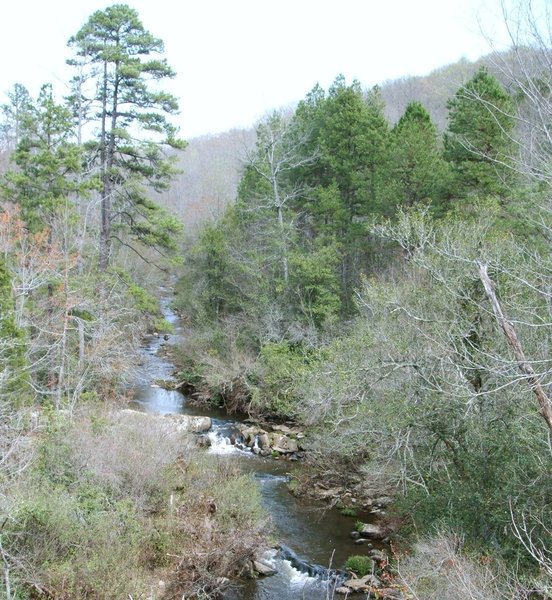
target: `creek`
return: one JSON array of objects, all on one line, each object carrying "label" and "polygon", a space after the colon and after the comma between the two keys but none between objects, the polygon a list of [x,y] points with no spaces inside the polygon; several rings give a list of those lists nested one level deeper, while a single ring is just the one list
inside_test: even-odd
[{"label": "creek", "polygon": [[170,305],[170,290],[162,289],[161,304],[164,316],[175,330],[166,341],[162,336],[149,336],[143,348],[143,359],[134,393],[134,408],[160,414],[175,413],[211,417],[212,425],[209,435],[212,444],[207,451],[217,455],[219,460],[239,461],[242,470],[253,474],[261,489],[263,503],[271,518],[275,535],[281,546],[280,550],[269,551],[262,559],[277,571],[276,575],[247,581],[225,593],[225,600],[321,600],[332,597],[332,591],[336,584],[334,569],[342,569],[348,555],[357,553],[349,532],[354,528],[354,520],[315,502],[294,497],[287,488],[289,477],[296,465],[290,462],[257,456],[248,450],[241,450],[230,443],[230,437],[238,421],[235,416],[229,416],[224,410],[204,409],[188,405],[186,396],[175,390],[168,390],[156,385],[156,380],[169,380],[173,378],[174,366],[162,351],[164,344],[185,344],[182,325]]}]

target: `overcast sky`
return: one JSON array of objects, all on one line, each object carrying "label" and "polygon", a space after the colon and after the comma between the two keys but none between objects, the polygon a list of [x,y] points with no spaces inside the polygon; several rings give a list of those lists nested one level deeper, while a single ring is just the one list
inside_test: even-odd
[{"label": "overcast sky", "polygon": [[[269,110],[300,100],[318,82],[326,89],[340,72],[350,81],[356,77],[365,87],[407,75],[420,75],[461,58],[475,59],[489,51],[489,44],[481,33],[479,23],[484,21],[486,33],[498,39],[501,31],[492,21],[499,13],[499,0],[129,0],[128,4],[137,10],[146,28],[165,42],[166,57],[178,75],[168,88],[181,99],[181,113],[177,120],[184,138],[223,131],[234,127],[249,126]],[[6,92],[16,82],[24,84],[35,95],[41,83],[52,82],[61,94],[71,72],[64,64],[70,53],[66,44],[69,37],[75,34],[93,12],[114,3],[95,0],[4,0],[0,9],[0,54],[3,58],[0,73],[0,93]]]}]

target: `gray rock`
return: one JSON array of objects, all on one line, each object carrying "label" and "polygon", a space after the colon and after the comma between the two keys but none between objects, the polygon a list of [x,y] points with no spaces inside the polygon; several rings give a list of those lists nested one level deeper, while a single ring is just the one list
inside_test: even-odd
[{"label": "gray rock", "polygon": [[261,450],[265,451],[270,449],[270,441],[269,437],[267,433],[263,431],[258,437],[258,444]]},{"label": "gray rock", "polygon": [[274,450],[282,454],[293,453],[299,450],[298,446],[297,441],[288,437],[284,435],[274,435],[273,440],[273,450]]},{"label": "gray rock", "polygon": [[369,574],[361,578],[352,578],[344,582],[343,586],[354,592],[363,592],[367,593],[373,588],[379,587],[381,584],[380,580],[376,576]]},{"label": "gray rock", "polygon": [[362,537],[375,538],[382,538],[386,536],[382,529],[378,525],[374,524],[363,524],[359,531]]},{"label": "gray rock", "polygon": [[275,425],[271,428],[275,431],[281,432],[285,435],[290,435],[294,432],[293,431],[292,429],[285,425]]},{"label": "gray rock", "polygon": [[211,439],[206,435],[202,434],[197,437],[197,438],[196,442],[198,447],[203,447],[203,448],[212,446],[211,445]]},{"label": "gray rock", "polygon": [[370,557],[374,560],[378,562],[384,561],[387,560],[387,555],[383,552],[381,550],[375,549],[370,551]]},{"label": "gray rock", "polygon": [[253,560],[253,566],[254,570],[261,576],[269,576],[273,575],[278,572],[270,566],[263,562],[258,560]]},{"label": "gray rock", "polygon": [[364,592],[369,591],[370,585],[363,576],[363,578],[354,579],[350,579],[344,582],[344,587],[346,587],[350,590],[354,592]]},{"label": "gray rock", "polygon": [[169,413],[171,414],[162,415],[147,413],[130,409],[123,409],[118,412],[119,417],[132,420],[143,422],[145,427],[149,423],[157,422],[163,424],[163,428],[170,434],[178,434],[190,432],[195,433],[203,433],[207,431],[211,428],[211,419],[207,417],[193,416]]},{"label": "gray rock", "polygon": [[211,429],[212,423],[210,417],[189,417],[190,421],[190,431],[197,433],[203,433],[208,431]]}]

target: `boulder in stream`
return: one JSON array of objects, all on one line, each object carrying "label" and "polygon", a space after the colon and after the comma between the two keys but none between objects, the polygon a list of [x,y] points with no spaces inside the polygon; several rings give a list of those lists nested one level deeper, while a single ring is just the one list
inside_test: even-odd
[{"label": "boulder in stream", "polygon": [[272,449],[277,452],[281,454],[296,453],[299,449],[297,441],[282,434],[282,435],[277,434],[273,436]]},{"label": "boulder in stream", "polygon": [[361,592],[365,593],[369,592],[374,588],[376,588],[381,585],[381,583],[378,578],[373,575],[369,574],[361,578],[353,578],[348,580],[343,583],[343,587],[347,587],[349,591],[356,592]]},{"label": "boulder in stream", "polygon": [[258,444],[261,450],[264,451],[270,450],[270,441],[269,437],[267,433],[263,431],[263,432],[258,435]]},{"label": "boulder in stream", "polygon": [[348,595],[352,592],[351,591],[348,587],[342,586],[339,587],[335,589],[335,593],[341,595]]},{"label": "boulder in stream", "polygon": [[381,539],[386,535],[381,527],[375,524],[362,524],[362,527],[359,527],[358,531],[359,531],[361,537],[366,538],[372,538]]},{"label": "boulder in stream", "polygon": [[137,420],[143,422],[145,427],[149,423],[155,421],[162,424],[169,434],[196,433],[206,433],[211,427],[211,420],[209,417],[184,415],[180,414],[170,414],[162,415],[143,412],[130,409],[123,409],[117,412],[121,418]]},{"label": "boulder in stream", "polygon": [[194,433],[204,433],[210,430],[212,423],[210,417],[198,416],[193,416],[172,413],[164,415],[164,418],[172,422],[177,430],[187,431]]},{"label": "boulder in stream", "polygon": [[258,560],[253,560],[253,567],[255,572],[262,576],[270,576],[274,575],[278,572],[269,565],[262,561]]}]

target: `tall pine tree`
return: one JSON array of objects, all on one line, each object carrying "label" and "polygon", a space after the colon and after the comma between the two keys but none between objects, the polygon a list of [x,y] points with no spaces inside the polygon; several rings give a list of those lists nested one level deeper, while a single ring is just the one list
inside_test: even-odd
[{"label": "tall pine tree", "polygon": [[[158,82],[176,75],[165,60],[157,57],[164,51],[163,42],[148,32],[139,18],[137,11],[124,4],[117,4],[100,11],[96,11],[69,43],[75,50],[77,58],[70,63],[78,66],[81,78],[91,83],[98,134],[94,143],[89,145],[92,154],[96,157],[101,179],[101,192],[100,269],[106,269],[110,261],[114,239],[135,249],[134,242],[148,246],[171,249],[175,247],[174,236],[180,229],[177,220],[166,213],[148,197],[144,183],[159,191],[167,186],[175,170],[163,151],[163,147],[184,148],[184,143],[176,138],[176,128],[166,118],[179,110],[176,97],[157,88]],[[89,70],[88,75],[82,74],[85,68]]]}]

